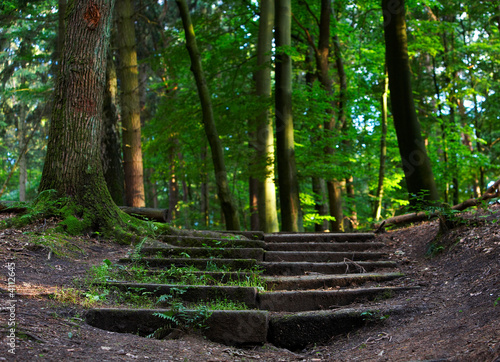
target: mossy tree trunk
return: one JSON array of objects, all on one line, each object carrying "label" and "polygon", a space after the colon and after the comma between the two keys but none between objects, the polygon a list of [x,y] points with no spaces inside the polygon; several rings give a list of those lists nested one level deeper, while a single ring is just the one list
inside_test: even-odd
[{"label": "mossy tree trunk", "polygon": [[111,229],[120,224],[119,210],[113,202],[104,179],[100,155],[103,130],[102,117],[104,87],[106,82],[106,53],[108,49],[112,10],[114,5],[114,0],[83,0],[73,2],[68,8],[66,15],[65,45],[61,60],[60,72],[55,90],[47,153],[39,191],[55,189],[60,197],[68,197],[77,207],[76,216],[82,219],[90,229]]},{"label": "mossy tree trunk", "polygon": [[391,105],[400,153],[402,159],[407,187],[410,195],[424,195],[425,200],[433,201],[439,198],[430,161],[425,146],[415,108],[411,83],[411,72],[409,63],[407,42],[404,0],[397,1],[389,0],[382,0],[382,6],[384,18],[384,31],[386,47],[386,62],[388,70]]}]

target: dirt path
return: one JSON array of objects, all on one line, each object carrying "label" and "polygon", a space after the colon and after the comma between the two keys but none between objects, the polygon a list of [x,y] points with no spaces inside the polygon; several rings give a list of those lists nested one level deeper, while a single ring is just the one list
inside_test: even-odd
[{"label": "dirt path", "polygon": [[[59,257],[45,247],[34,245],[33,241],[51,244],[49,239],[41,239],[43,235],[23,234],[24,230],[0,230],[0,328],[0,360],[17,361],[45,360],[54,361],[86,360],[119,361],[145,360],[180,361],[400,361],[421,360],[468,361],[500,361],[500,300],[495,307],[494,303],[500,296],[500,227],[498,220],[482,222],[480,226],[458,228],[447,235],[447,252],[430,259],[426,257],[427,245],[437,235],[438,222],[431,222],[379,235],[377,240],[387,242],[393,250],[392,258],[399,261],[410,283],[421,286],[419,290],[406,292],[391,299],[378,302],[381,308],[388,305],[405,307],[406,313],[392,315],[382,322],[347,335],[335,337],[326,345],[312,346],[303,351],[293,352],[267,345],[240,349],[209,342],[196,335],[183,336],[175,340],[155,340],[103,331],[89,326],[83,320],[85,309],[74,303],[79,297],[68,288],[76,288],[75,279],[82,279],[90,266],[100,264],[103,259],[115,260],[128,252],[129,248],[112,243],[88,238],[67,238],[66,248],[60,250],[67,256]],[[14,319],[16,323],[15,355],[11,353],[9,321],[13,311],[11,305],[15,305]],[[16,295],[13,299],[9,294],[8,276],[15,272]],[[57,289],[65,291],[66,302],[49,298]],[[36,231],[36,225],[29,231]]]}]

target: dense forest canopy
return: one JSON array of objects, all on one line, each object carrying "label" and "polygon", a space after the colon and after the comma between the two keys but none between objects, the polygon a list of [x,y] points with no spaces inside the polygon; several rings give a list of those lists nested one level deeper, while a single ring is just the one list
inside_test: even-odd
[{"label": "dense forest canopy", "polygon": [[[273,157],[257,157],[260,133],[255,130],[255,119],[266,109],[275,134],[282,131],[274,122],[278,100],[274,100],[276,59],[291,58],[291,108],[293,117],[294,157],[300,199],[301,221],[305,230],[348,229],[368,227],[377,217],[385,218],[404,212],[410,198],[423,199],[426,195],[409,195],[391,111],[393,105],[387,95],[384,26],[394,15],[383,11],[381,1],[351,1],[291,0],[291,45],[272,46],[268,62],[259,61],[259,24],[264,1],[247,0],[209,1],[187,1],[212,106],[213,116],[222,147],[228,184],[242,229],[260,228],[252,215],[256,212],[251,198],[258,199],[256,191],[252,192],[251,179],[264,180],[277,160]],[[408,57],[414,105],[426,151],[430,160],[440,201],[450,205],[481,196],[491,182],[500,178],[500,4],[493,1],[471,1],[407,0],[405,14]],[[225,218],[221,211],[210,147],[204,127],[205,120],[186,44],[186,37],[176,2],[172,0],[134,0],[131,17],[135,32],[134,49],[136,53],[144,183],[144,199],[147,207],[170,208],[170,221],[179,228],[224,229]],[[6,0],[0,6],[0,181],[4,187],[0,200],[32,200],[37,196],[47,145],[52,96],[56,82],[60,55],[65,50],[60,41],[65,17],[58,12],[67,5],[65,0]],[[107,88],[109,99],[104,111],[116,132],[121,133],[125,97],[116,97],[126,89],[123,69],[129,69],[120,44],[125,24],[117,14],[125,1],[117,1],[107,68],[109,82],[115,89]],[[256,91],[256,83],[263,70],[270,72],[272,95]],[[279,175],[275,167],[277,210],[280,215]],[[337,191],[334,204],[328,197],[330,186]],[[129,145],[118,136],[119,153]],[[384,98],[389,100],[387,119],[384,121]],[[340,214],[332,212],[334,205],[341,206]]]}]

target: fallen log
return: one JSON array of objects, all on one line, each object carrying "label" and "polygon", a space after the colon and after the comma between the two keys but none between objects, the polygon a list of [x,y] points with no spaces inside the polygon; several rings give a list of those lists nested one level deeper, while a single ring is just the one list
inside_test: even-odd
[{"label": "fallen log", "polygon": [[118,207],[127,214],[141,218],[159,222],[167,222],[168,213],[168,209],[148,208],[142,208],[123,206]]},{"label": "fallen log", "polygon": [[[379,223],[374,225],[378,232],[381,232],[383,228],[392,225],[397,225],[428,220],[438,217],[443,212],[436,211],[434,212],[426,211],[417,212],[400,215],[389,218]],[[481,197],[474,199],[470,199],[451,207],[451,210],[462,211],[470,207],[479,205],[483,202],[493,198],[500,197],[500,178],[491,186],[488,189]]]}]

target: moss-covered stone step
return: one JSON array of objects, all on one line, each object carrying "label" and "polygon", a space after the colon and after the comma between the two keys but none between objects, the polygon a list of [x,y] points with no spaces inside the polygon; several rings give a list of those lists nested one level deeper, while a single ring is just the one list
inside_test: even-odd
[{"label": "moss-covered stone step", "polygon": [[213,238],[209,237],[183,236],[175,236],[163,235],[165,236],[160,236],[160,240],[173,246],[198,247],[214,247],[257,248],[264,248],[265,244],[263,240],[236,239],[216,237]]},{"label": "moss-covered stone step", "polygon": [[386,244],[378,242],[334,242],[292,242],[294,243],[286,242],[285,243],[279,242],[267,242],[264,248],[268,251],[327,251],[331,252],[342,251],[360,251],[383,248]]},{"label": "moss-covered stone step", "polygon": [[317,274],[313,275],[287,276],[280,276],[276,277],[264,276],[260,278],[266,283],[266,289],[275,291],[280,290],[294,290],[323,289],[350,286],[354,284],[358,285],[368,282],[382,282],[392,280],[403,277],[404,274],[397,272],[393,273],[370,273],[354,274],[332,275],[321,275]]},{"label": "moss-covered stone step", "polygon": [[220,231],[220,233],[225,234],[230,234],[243,237],[248,239],[255,240],[264,240],[265,234],[264,232],[260,231]]},{"label": "moss-covered stone step", "polygon": [[107,287],[115,287],[123,291],[127,291],[140,294],[149,293],[150,296],[159,297],[163,295],[171,295],[185,302],[196,303],[217,300],[226,300],[235,302],[244,303],[250,309],[257,308],[257,288],[250,287],[230,286],[185,285],[169,284],[137,283],[127,282],[106,282]]},{"label": "moss-covered stone step", "polygon": [[347,252],[328,252],[306,251],[268,251],[265,255],[265,261],[270,262],[338,262],[346,260],[346,259],[354,261],[369,260],[378,260],[388,255],[382,252],[361,252],[357,251]]},{"label": "moss-covered stone step", "polygon": [[367,301],[377,298],[391,298],[395,292],[407,290],[414,288],[402,287],[373,287],[371,288],[339,289],[340,290],[318,290],[262,292],[258,294],[258,303],[259,309],[271,311],[299,312],[337,308],[341,306],[345,306],[355,302]]},{"label": "moss-covered stone step", "polygon": [[[217,283],[235,283],[239,282],[243,283],[260,276],[254,272],[236,271],[232,272],[228,272],[220,271],[222,272],[202,271],[190,271],[184,272],[180,272],[168,276],[168,279],[173,282],[181,280],[186,279],[186,275],[191,277],[191,275],[209,285]],[[149,275],[161,274],[163,270],[159,269],[149,269]]]},{"label": "moss-covered stone step", "polygon": [[179,256],[198,258],[208,258],[212,257],[224,259],[253,259],[262,261],[264,256],[264,249],[260,248],[237,248],[205,247],[176,247],[172,248],[164,247],[144,247],[140,249],[140,254],[145,255],[156,255],[162,257],[181,257]]},{"label": "moss-covered stone step", "polygon": [[[349,308],[337,310],[327,310],[285,314],[275,314],[265,311],[251,310],[253,311],[216,310],[212,312],[205,322],[206,327],[199,331],[209,340],[231,346],[240,346],[261,345],[267,342],[271,343],[278,347],[289,349],[293,351],[301,350],[309,345],[326,342],[334,336],[348,333],[355,329],[368,324],[379,323],[395,315],[405,313],[405,309],[402,305],[389,308]],[[141,336],[148,336],[166,326],[165,320],[155,314],[160,313],[174,315],[183,323],[183,318],[193,318],[199,312],[195,310],[185,310],[176,314],[169,309],[126,309],[103,308],[88,310],[85,317],[87,323],[91,326],[112,332],[137,334]]]},{"label": "moss-covered stone step", "polygon": [[274,234],[265,234],[264,239],[267,242],[365,242],[373,240],[375,238],[375,234],[371,233],[276,233]]},{"label": "moss-covered stone step", "polygon": [[396,268],[397,266],[395,261],[363,261],[353,262],[349,261],[343,262],[327,262],[323,263],[305,262],[260,262],[259,264],[263,271],[264,275],[305,275],[313,273],[328,274],[335,274],[358,273],[370,272],[377,269],[388,268]]},{"label": "moss-covered stone step", "polygon": [[[251,310],[240,311],[236,310],[221,311],[217,310],[212,312],[205,322],[206,327],[200,330],[203,335],[210,340],[228,345],[234,345],[239,346],[263,344],[267,341],[269,313],[265,311]],[[125,309],[103,308],[101,309],[91,309],[86,314],[86,320],[88,324],[97,328],[114,332],[139,334],[141,336],[148,336],[166,325],[165,320],[155,315],[155,313],[166,313],[171,314],[171,309],[145,309],[141,310],[133,309]],[[195,315],[200,312],[193,310],[183,310],[182,315],[176,314],[179,319]]]},{"label": "moss-covered stone step", "polygon": [[229,259],[207,258],[122,258],[117,261],[121,264],[137,263],[142,265],[146,265],[150,267],[166,267],[175,266],[177,267],[192,266],[201,270],[220,271],[226,271],[249,270],[257,267],[257,260],[253,259]]}]

